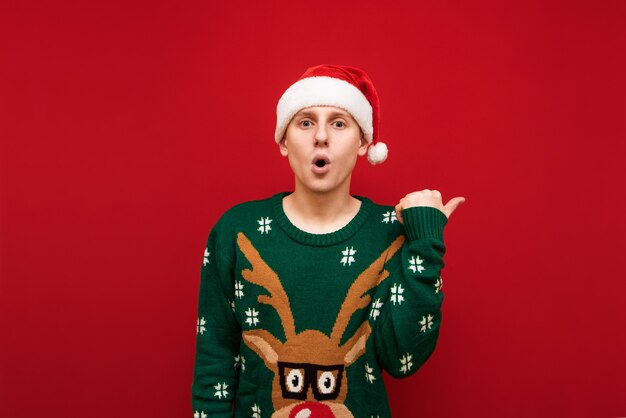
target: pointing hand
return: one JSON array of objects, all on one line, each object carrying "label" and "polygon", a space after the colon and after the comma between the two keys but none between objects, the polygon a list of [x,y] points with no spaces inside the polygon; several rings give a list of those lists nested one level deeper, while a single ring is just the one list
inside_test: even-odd
[{"label": "pointing hand", "polygon": [[440,210],[449,218],[450,216],[459,205],[465,201],[465,197],[456,197],[451,199],[443,206],[441,194],[438,190],[433,190],[425,189],[420,191],[409,193],[395,206],[396,216],[399,221],[403,225],[402,210],[410,207],[423,206],[429,206]]}]

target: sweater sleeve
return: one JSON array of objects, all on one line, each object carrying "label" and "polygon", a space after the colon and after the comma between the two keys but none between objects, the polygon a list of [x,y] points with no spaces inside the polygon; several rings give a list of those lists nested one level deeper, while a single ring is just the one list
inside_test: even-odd
[{"label": "sweater sleeve", "polygon": [[423,365],[433,352],[438,338],[441,319],[441,307],[443,300],[441,273],[444,263],[445,247],[443,241],[443,230],[448,218],[443,212],[433,207],[420,206],[408,208],[402,211],[406,240],[398,254],[399,259],[387,265],[390,275],[374,293],[372,309],[379,309],[379,317],[370,314],[370,322],[373,329],[376,354],[380,364],[392,377],[401,378],[413,374]]},{"label": "sweater sleeve", "polygon": [[198,304],[198,313],[194,370],[192,389],[192,406],[195,418],[218,417],[233,417],[232,404],[237,387],[240,338],[240,331],[231,306],[234,296],[232,263],[220,249],[216,228],[210,232],[204,255],[201,269]]}]

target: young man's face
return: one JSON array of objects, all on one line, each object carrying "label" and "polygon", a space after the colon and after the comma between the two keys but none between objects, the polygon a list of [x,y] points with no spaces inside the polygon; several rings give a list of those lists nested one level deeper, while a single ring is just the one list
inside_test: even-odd
[{"label": "young man's face", "polygon": [[347,184],[348,190],[352,171],[356,163],[357,157],[365,155],[367,151],[367,142],[362,136],[361,130],[358,124],[348,112],[340,108],[331,106],[315,106],[302,109],[291,120],[286,130],[285,136],[279,144],[282,155],[288,157],[290,165],[300,186],[314,192],[329,192]]}]

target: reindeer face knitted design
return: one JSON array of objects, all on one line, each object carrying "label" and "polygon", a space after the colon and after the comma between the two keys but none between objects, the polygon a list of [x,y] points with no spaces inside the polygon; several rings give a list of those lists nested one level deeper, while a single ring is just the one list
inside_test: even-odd
[{"label": "reindeer face knitted design", "polygon": [[[342,345],[341,340],[353,313],[370,305],[371,297],[365,293],[378,285],[390,275],[384,268],[385,261],[401,248],[405,236],[399,236],[359,275],[350,288],[329,337],[318,330],[307,330],[297,333],[288,297],[277,274],[264,261],[258,251],[241,231],[236,238],[239,247],[253,267],[242,271],[243,277],[248,281],[266,289],[270,295],[260,295],[257,301],[275,308],[281,320],[286,338],[284,343],[262,328],[242,332],[244,342],[263,359],[267,367],[274,372],[273,391],[274,417],[308,416],[315,410],[317,416],[342,417],[354,417],[344,404],[348,385],[344,370],[364,353],[371,330],[369,323],[365,321],[357,332]],[[303,414],[306,409],[309,415]]]}]

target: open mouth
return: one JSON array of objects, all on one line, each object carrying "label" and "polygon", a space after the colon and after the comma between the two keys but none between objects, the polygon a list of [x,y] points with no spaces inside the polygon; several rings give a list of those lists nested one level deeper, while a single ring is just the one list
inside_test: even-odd
[{"label": "open mouth", "polygon": [[316,167],[321,168],[325,167],[326,165],[330,164],[328,157],[322,155],[318,155],[317,157],[316,155],[312,162]]}]

